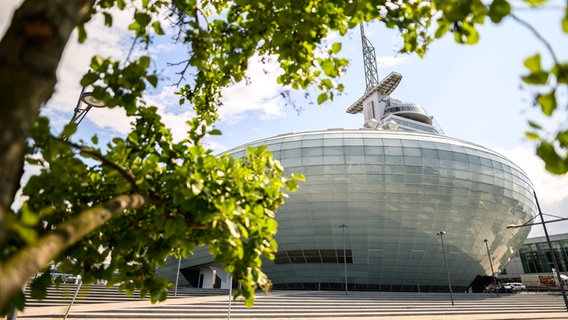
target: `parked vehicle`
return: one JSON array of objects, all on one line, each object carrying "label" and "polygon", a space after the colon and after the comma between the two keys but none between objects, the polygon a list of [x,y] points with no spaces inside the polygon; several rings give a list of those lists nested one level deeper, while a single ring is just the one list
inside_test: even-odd
[{"label": "parked vehicle", "polygon": [[525,285],[523,283],[515,282],[513,283],[507,283],[501,284],[498,288],[499,292],[507,293],[511,293],[525,291],[527,290]]},{"label": "parked vehicle", "polygon": [[513,287],[513,291],[518,292],[522,291],[526,291],[527,290],[525,285],[523,283],[515,282],[516,283],[511,283],[509,284]]}]

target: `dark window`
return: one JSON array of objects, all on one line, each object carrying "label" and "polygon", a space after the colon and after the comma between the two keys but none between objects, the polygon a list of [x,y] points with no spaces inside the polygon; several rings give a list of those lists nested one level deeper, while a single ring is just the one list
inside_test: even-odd
[{"label": "dark window", "polygon": [[344,251],[343,249],[307,249],[305,250],[295,250],[281,251],[277,252],[274,262],[277,264],[304,263],[343,263],[345,254],[347,263],[353,263],[352,250],[348,249]]}]

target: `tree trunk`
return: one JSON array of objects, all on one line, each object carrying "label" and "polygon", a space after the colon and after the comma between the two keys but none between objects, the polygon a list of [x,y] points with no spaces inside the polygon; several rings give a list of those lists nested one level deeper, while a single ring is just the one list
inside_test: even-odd
[{"label": "tree trunk", "polygon": [[66,44],[72,32],[80,22],[85,21],[89,16],[94,0],[25,0],[15,13],[10,26],[0,43],[0,237],[0,248],[5,242],[6,231],[3,221],[20,186],[20,179],[23,172],[23,159],[26,140],[39,112],[40,106],[51,97],[56,83],[56,71]]},{"label": "tree trunk", "polygon": [[138,194],[132,195],[122,195],[103,204],[84,211],[75,217],[58,226],[56,230],[40,238],[37,242],[26,247],[20,250],[5,263],[0,265],[0,306],[4,306],[14,294],[18,292],[32,276],[39,272],[52,261],[55,257],[109,220],[123,214],[126,210],[140,208],[145,202],[144,197]]}]

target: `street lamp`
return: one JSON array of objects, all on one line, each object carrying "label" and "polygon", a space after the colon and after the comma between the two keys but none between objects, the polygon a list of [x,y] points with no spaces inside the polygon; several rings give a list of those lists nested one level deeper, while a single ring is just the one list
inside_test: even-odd
[{"label": "street lamp", "polygon": [[[74,109],[74,114],[70,122],[79,125],[84,118],[88,112],[92,107],[100,108],[107,107],[104,103],[93,96],[92,92],[85,92],[85,88],[83,87],[80,94],[76,107]],[[82,286],[82,278],[78,285],[73,298],[70,303],[66,312],[63,319],[67,319],[69,313],[71,308],[74,303],[75,299],[79,292]],[[82,109],[82,103],[86,104],[88,106]],[[177,293],[177,284],[176,286],[176,295]]]},{"label": "street lamp", "polygon": [[497,286],[497,283],[491,257],[488,245],[488,239],[484,239],[485,244],[487,251],[488,258],[490,263],[491,271],[493,279],[495,291],[498,298],[499,296],[498,290]]},{"label": "street lamp", "polygon": [[345,295],[348,295],[348,291],[347,272],[346,251],[345,238],[345,228],[348,226],[344,224],[342,224],[338,227],[341,228],[342,228],[343,236],[343,245],[344,263],[344,270],[345,288]]},{"label": "street lamp", "polygon": [[[99,108],[106,107],[104,103],[94,97],[92,92],[85,92],[85,88],[83,87],[80,94],[77,104],[74,110],[74,114],[70,122],[74,122],[75,124],[79,125],[84,118],[88,112],[92,107]],[[81,106],[86,103],[86,107]]]},{"label": "street lamp", "polygon": [[178,262],[176,276],[176,281],[175,286],[174,297],[177,297],[178,288],[180,272],[181,264],[181,254],[178,259]]},{"label": "street lamp", "polygon": [[546,222],[544,219],[538,199],[535,192],[533,191],[536,203],[541,221],[541,223],[528,223],[533,220],[536,216],[531,219],[525,223],[521,225],[511,225],[507,226],[507,229],[524,227],[538,224],[542,224],[546,239],[553,262],[555,268],[556,274],[561,292],[563,297],[566,309],[568,312],[568,301],[559,269],[558,262],[550,240],[546,225],[546,223],[553,222],[568,220],[568,218],[561,218],[553,220]]},{"label": "street lamp", "polygon": [[436,234],[440,236],[441,240],[442,247],[444,258],[447,273],[449,288],[449,290],[451,301],[452,306],[454,306],[454,302],[452,288],[451,281],[448,264],[446,256],[443,238],[443,235],[447,232],[443,231],[440,231]]}]

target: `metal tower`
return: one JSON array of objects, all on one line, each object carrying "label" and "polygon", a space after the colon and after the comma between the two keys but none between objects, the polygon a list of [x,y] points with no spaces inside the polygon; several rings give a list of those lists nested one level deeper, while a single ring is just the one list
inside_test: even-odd
[{"label": "metal tower", "polygon": [[375,50],[371,42],[365,37],[363,23],[361,23],[360,26],[362,42],[362,46],[363,56],[366,87],[365,93],[369,92],[374,87],[379,84],[377,65],[375,53]]}]

